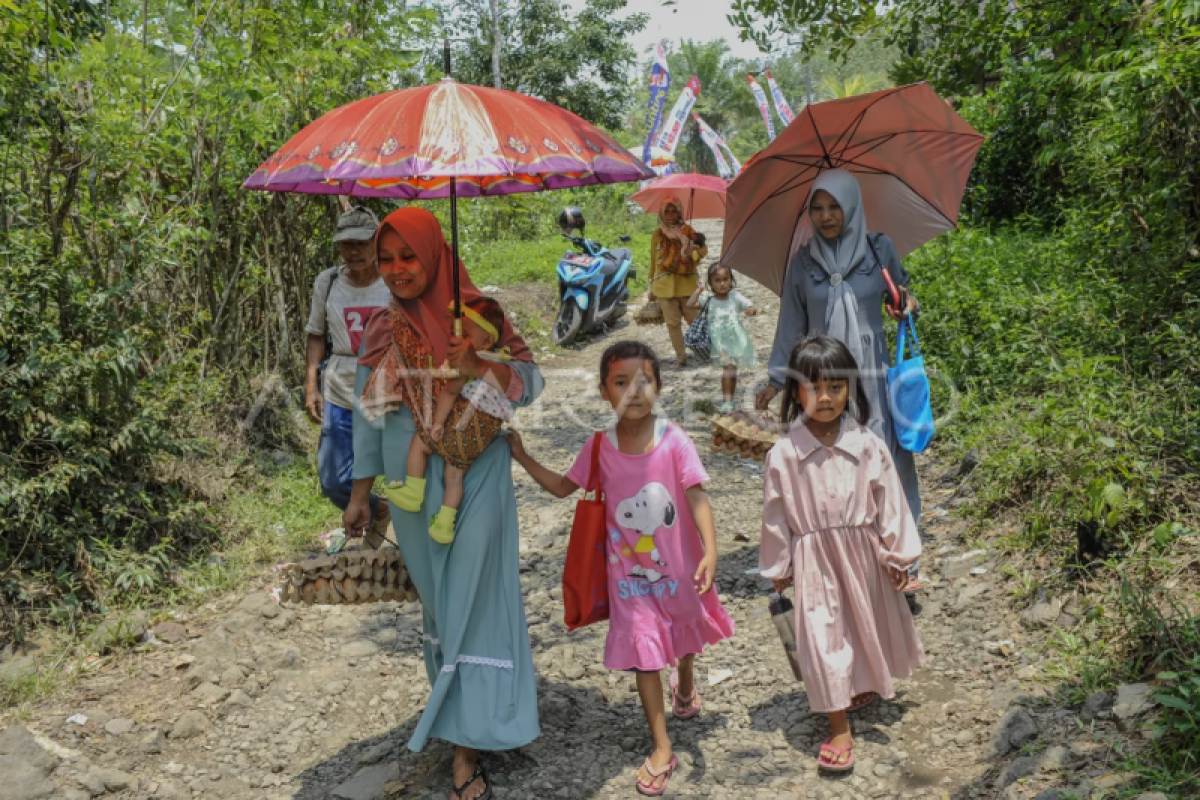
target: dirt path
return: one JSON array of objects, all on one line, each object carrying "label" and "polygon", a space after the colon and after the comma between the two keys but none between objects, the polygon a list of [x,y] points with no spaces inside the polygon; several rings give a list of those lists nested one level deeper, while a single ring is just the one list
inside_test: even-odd
[{"label": "dirt path", "polygon": [[[678,797],[765,798],[1071,797],[1044,788],[1071,785],[1082,795],[1121,778],[1107,776],[1111,727],[1102,697],[1093,704],[1091,721],[1080,727],[1078,712],[1053,707],[1039,678],[1045,665],[1036,648],[1042,634],[1018,621],[997,567],[984,552],[965,552],[962,523],[948,509],[959,482],[929,460],[922,462],[928,540],[924,568],[929,591],[917,623],[928,655],[927,665],[900,686],[899,696],[854,714],[858,764],[851,777],[819,778],[814,753],[827,732],[824,717],[810,713],[802,687],[793,682],[766,610],[765,582],[755,574],[762,476],[758,465],[709,453],[706,417],[686,410],[718,389],[715,373],[699,369],[666,374],[664,412],[694,435],[710,473],[721,555],[717,586],[739,632],[697,661],[705,711],[696,721],[669,723],[681,763],[670,792]],[[437,742],[416,756],[403,749],[426,698],[419,607],[388,604],[281,609],[262,591],[217,602],[184,623],[189,637],[177,644],[148,646],[114,660],[82,681],[78,695],[38,710],[0,740],[0,765],[8,767],[10,797],[83,798],[105,794],[127,798],[384,798],[446,798],[451,748]],[[498,798],[631,798],[634,770],[649,751],[649,740],[631,677],[602,668],[603,625],[569,635],[561,622],[560,576],[573,502],[552,500],[516,467],[522,537],[521,569],[539,684],[542,737],[519,752],[487,755]],[[600,350],[618,337],[638,337],[669,353],[665,330],[626,326],[543,363],[548,379],[546,394],[516,420],[530,448],[553,467],[565,469],[607,411],[594,388]],[[748,324],[765,360],[779,303],[757,284],[741,289],[765,312]],[[704,226],[714,252],[720,245],[720,228]],[[78,712],[88,717],[84,725],[67,719]],[[709,687],[721,670],[731,677]]]}]

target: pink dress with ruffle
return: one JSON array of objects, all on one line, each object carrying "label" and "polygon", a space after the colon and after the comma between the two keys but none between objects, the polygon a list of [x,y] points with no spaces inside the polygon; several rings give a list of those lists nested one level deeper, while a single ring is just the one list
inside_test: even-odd
[{"label": "pink dress with ruffle", "polygon": [[[701,596],[693,579],[705,552],[685,495],[687,489],[705,482],[709,477],[690,438],[681,428],[660,421],[658,440],[650,452],[640,455],[622,454],[617,448],[612,430],[601,441],[600,466],[607,509],[610,626],[605,649],[605,666],[611,669],[654,671],[666,668],[685,655],[702,653],[704,647],[733,636],[734,623],[720,602],[715,587]],[[565,477],[582,487],[587,484],[594,438],[584,447]]]}]

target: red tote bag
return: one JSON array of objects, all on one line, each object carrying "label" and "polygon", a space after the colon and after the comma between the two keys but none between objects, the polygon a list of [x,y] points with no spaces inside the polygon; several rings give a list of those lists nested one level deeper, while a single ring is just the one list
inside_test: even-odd
[{"label": "red tote bag", "polygon": [[[599,467],[599,455],[604,433],[598,431],[593,440],[590,470],[584,497],[577,502],[565,563],[562,583],[565,612],[564,621],[569,630],[574,630],[609,618],[607,579],[605,501]],[[588,493],[593,493],[592,499],[588,499]]]}]

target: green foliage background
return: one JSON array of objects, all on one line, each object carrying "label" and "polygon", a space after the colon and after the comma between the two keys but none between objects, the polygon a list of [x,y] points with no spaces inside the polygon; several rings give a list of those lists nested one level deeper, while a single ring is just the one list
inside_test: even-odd
[{"label": "green foliage background", "polygon": [[[56,0],[33,4],[0,2],[0,478],[0,630],[21,635],[21,610],[66,621],[109,604],[148,601],[151,591],[184,581],[176,568],[224,547],[228,526],[221,512],[224,463],[246,461],[250,451],[305,451],[306,425],[295,424],[310,287],[317,272],[336,259],[329,237],[341,207],[335,199],[245,192],[240,183],[296,130],[334,107],[359,97],[441,78],[443,28],[436,8],[379,0],[112,0],[103,4]],[[512,86],[543,95],[602,124],[620,122],[630,94],[622,76],[635,57],[625,40],[645,19],[608,20],[624,0],[595,0],[573,14],[552,3],[502,4],[508,36],[528,49],[509,48]],[[552,217],[565,202],[584,205],[600,235],[639,234],[618,192],[607,188],[545,197],[465,202],[462,209],[463,242],[480,283],[542,277],[566,248],[553,232]],[[466,36],[453,44],[460,79],[491,84],[473,71],[489,63],[490,43]],[[448,4],[450,33],[472,31],[468,4]],[[381,215],[395,204],[372,203]]]},{"label": "green foliage background", "polygon": [[[335,257],[328,238],[340,207],[333,199],[244,193],[240,182],[294,131],[333,107],[361,96],[440,78],[443,22],[454,35],[459,78],[489,86],[493,79],[490,4],[484,0],[416,6],[379,0],[151,0],[123,0],[21,4],[0,0],[0,604],[10,631],[13,607],[66,621],[111,602],[150,602],[157,586],[213,584],[227,564],[204,556],[225,544],[230,514],[256,520],[255,473],[297,513],[321,517],[323,503],[304,504],[304,468],[271,466],[265,453],[304,449],[282,393],[296,402],[311,281]],[[1107,565],[1115,587],[1064,651],[1064,679],[1074,692],[1162,668],[1164,708],[1152,783],[1180,796],[1193,792],[1200,634],[1195,599],[1157,592],[1200,524],[1200,158],[1200,1],[985,3],[966,15],[956,0],[827,3],[822,0],[734,0],[730,18],[773,53],[757,60],[732,59],[725,41],[667,43],[676,91],[693,72],[702,80],[699,112],[745,161],[768,142],[744,76],[770,68],[796,111],[811,89],[815,100],[927,79],[987,136],[964,203],[962,229],[913,253],[909,268],[925,307],[923,341],[935,375],[936,408],[950,412],[939,435],[944,454],[979,451],[977,519],[982,532],[1003,523],[1008,547],[1060,567],[1075,567],[1075,525],[1094,522],[1119,555]],[[627,41],[646,22],[621,0],[592,0],[576,12],[550,0],[500,1],[504,85],[557,102],[610,129],[627,147],[642,145],[647,54],[634,52]],[[464,202],[461,217],[465,257],[477,283],[548,282],[563,247],[552,221],[563,204],[582,205],[598,239],[630,234],[643,254],[652,220],[627,211],[628,187],[607,188]],[[681,168],[715,173],[711,154],[688,127],[678,153]],[[191,473],[227,467],[243,492],[223,501]],[[182,576],[177,563],[198,558],[202,569]],[[276,558],[280,544],[255,550],[254,558]]]}]

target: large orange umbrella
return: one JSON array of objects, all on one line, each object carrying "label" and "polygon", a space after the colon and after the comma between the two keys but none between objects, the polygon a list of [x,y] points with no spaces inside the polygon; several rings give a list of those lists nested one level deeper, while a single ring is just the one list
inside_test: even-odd
[{"label": "large orange umbrella", "polygon": [[844,169],[853,173],[860,182],[869,229],[885,233],[892,239],[901,258],[942,232],[955,228],[965,186],[976,155],[984,139],[927,85],[923,83],[810,105],[765,149],[755,156],[728,188],[723,261],[780,294],[789,259],[799,246],[807,244],[813,233],[806,209],[812,182],[825,169]]},{"label": "large orange umbrella", "polygon": [[681,211],[685,219],[713,218],[722,219],[726,217],[726,191],[729,183],[720,177],[691,173],[681,173],[668,176],[655,181],[630,197],[647,212],[656,213],[665,199],[674,196],[679,197],[684,206]]},{"label": "large orange umbrella", "polygon": [[[590,185],[638,181],[655,177],[652,171],[607,134],[569,111],[538,99],[510,91],[460,84],[448,77],[436,84],[396,91],[362,99],[332,110],[297,133],[244,182],[243,188],[272,191],[413,199],[449,198],[451,202],[451,237],[455,260],[458,264],[457,197],[512,194]],[[459,317],[459,273],[454,271],[455,317]],[[445,46],[445,74],[450,75],[449,41]]]}]

